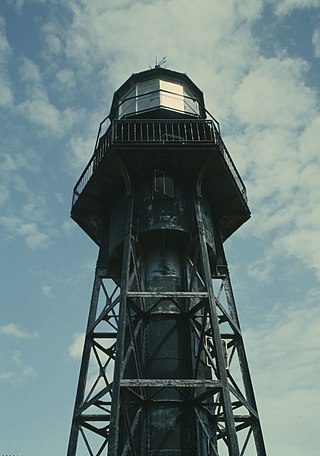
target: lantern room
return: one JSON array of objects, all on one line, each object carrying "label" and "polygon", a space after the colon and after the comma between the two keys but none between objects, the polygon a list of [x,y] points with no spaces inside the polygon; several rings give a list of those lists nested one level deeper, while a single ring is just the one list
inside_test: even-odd
[{"label": "lantern room", "polygon": [[202,91],[184,74],[158,67],[152,69],[132,75],[120,88],[114,95],[110,116],[111,119],[120,119],[133,117],[150,117],[151,111],[153,118],[168,118],[173,117],[202,118],[206,118]]}]

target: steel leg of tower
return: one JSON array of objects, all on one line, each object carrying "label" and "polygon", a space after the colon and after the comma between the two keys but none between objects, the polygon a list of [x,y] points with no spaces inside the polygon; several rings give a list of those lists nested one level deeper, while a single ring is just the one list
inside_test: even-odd
[{"label": "steel leg of tower", "polygon": [[[253,444],[257,456],[266,456],[260,424],[229,276],[226,265],[213,272],[210,262],[203,224],[199,196],[195,196],[195,211],[198,229],[195,236],[193,252],[185,255],[186,279],[185,288],[178,291],[167,290],[155,291],[146,290],[143,272],[143,260],[139,251],[139,242],[133,235],[132,212],[134,198],[132,193],[128,198],[128,212],[123,256],[121,282],[110,291],[104,283],[107,279],[104,269],[97,267],[90,309],[68,451],[68,456],[77,455],[77,441],[81,440],[87,455],[100,455],[108,452],[108,456],[151,455],[148,421],[146,410],[150,403],[155,407],[172,407],[170,391],[174,391],[173,398],[174,403],[185,402],[192,412],[196,425],[197,447],[192,454],[199,456],[216,456],[227,453],[231,456],[245,456]],[[147,378],[143,376],[143,355],[139,352],[142,336],[143,320],[149,318],[152,311],[148,302],[172,301],[176,309],[176,319],[185,319],[188,323],[192,340],[193,366],[191,378]],[[135,378],[125,378],[126,367],[131,364]],[[96,363],[95,378],[90,380],[92,359]],[[218,292],[214,292],[214,278],[220,285]],[[202,378],[205,371],[210,373],[210,378]],[[180,307],[183,300],[185,308]],[[165,392],[163,397],[158,391]],[[218,248],[223,249],[221,242]],[[102,298],[103,304],[98,306]]]},{"label": "steel leg of tower", "polygon": [[[113,291],[108,291],[105,284],[105,271],[97,267],[94,284],[81,364],[73,418],[67,454],[69,456],[77,454],[78,441],[82,440],[88,455],[94,454],[92,450],[90,440],[85,431],[89,430],[89,434],[94,434],[101,437],[101,443],[98,451],[105,449],[108,441],[111,404],[111,394],[115,348],[118,330],[118,317],[119,297],[118,286],[114,285]],[[103,306],[99,305],[103,301]]]}]

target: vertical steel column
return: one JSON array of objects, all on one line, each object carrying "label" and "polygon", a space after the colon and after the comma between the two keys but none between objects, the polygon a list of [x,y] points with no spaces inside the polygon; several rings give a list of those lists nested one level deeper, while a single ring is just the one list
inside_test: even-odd
[{"label": "vertical steel column", "polygon": [[[89,455],[93,454],[93,447],[98,445],[98,456],[107,445],[109,428],[112,384],[110,374],[114,358],[115,342],[117,335],[117,308],[119,300],[117,293],[118,287],[114,282],[111,290],[104,282],[109,280],[106,274],[106,269],[98,264],[96,271],[88,321],[85,338],[76,398],[67,455],[74,456],[78,450],[80,437]],[[95,436],[99,441],[86,437],[86,431]]]},{"label": "vertical steel column", "polygon": [[212,328],[212,334],[216,351],[217,369],[222,385],[222,399],[224,411],[228,448],[230,456],[240,456],[240,454],[232,408],[225,365],[225,359],[223,353],[222,341],[219,327],[219,323],[216,310],[216,303],[212,283],[212,276],[209,259],[202,214],[201,201],[201,196],[198,194],[195,195],[195,212],[197,220],[199,243],[200,243],[201,261],[203,269],[206,286],[208,293],[210,321]]},{"label": "vertical steel column", "polygon": [[[244,339],[240,338],[237,345],[237,350],[241,369],[243,378],[243,382],[247,398],[250,405],[256,412],[257,416],[252,426],[257,452],[257,456],[266,456],[266,452],[260,421],[258,417],[258,412],[251,378],[247,359],[244,346],[243,340]],[[226,291],[226,293],[229,298],[230,308],[232,308],[236,320],[240,329],[240,326],[235,304],[234,296],[233,293],[228,269],[227,268],[224,286]]]},{"label": "vertical steel column", "polygon": [[99,273],[99,269],[97,266],[96,270],[91,301],[87,326],[80,370],[80,371],[73,416],[68,448],[67,452],[67,456],[74,456],[76,453],[80,429],[79,418],[79,411],[84,402],[85,396],[85,391],[89,365],[90,356],[92,344],[92,339],[91,335],[92,327],[96,318],[101,282],[101,278]]},{"label": "vertical steel column", "polygon": [[134,193],[132,187],[130,192],[127,196],[127,213],[123,254],[122,268],[121,275],[120,306],[118,330],[116,349],[116,356],[114,374],[112,393],[112,414],[110,424],[110,429],[108,451],[108,456],[118,456],[119,434],[119,422],[121,399],[120,383],[124,372],[124,357],[127,316],[127,297],[129,277],[131,261],[130,261],[132,246],[132,221],[134,201]]},{"label": "vertical steel column", "polygon": [[[246,397],[252,409],[256,412],[256,416],[253,416],[253,423],[252,428],[257,452],[257,456],[266,456],[266,451],[261,426],[258,414],[257,406],[254,393],[253,386],[250,374],[248,362],[242,337],[238,337],[236,349],[237,351]],[[219,267],[220,272],[223,276],[223,287],[225,291],[229,312],[231,317],[236,323],[240,330],[240,324],[238,315],[231,283],[229,271],[223,245],[220,235],[217,229],[215,234],[216,244],[216,248],[219,253],[220,263]]]}]

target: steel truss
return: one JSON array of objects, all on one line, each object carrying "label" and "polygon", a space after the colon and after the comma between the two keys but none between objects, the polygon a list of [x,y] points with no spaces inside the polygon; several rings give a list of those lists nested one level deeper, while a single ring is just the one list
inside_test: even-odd
[{"label": "steel truss", "polygon": [[[178,455],[221,456],[266,455],[264,444],[231,284],[221,241],[216,238],[216,246],[220,259],[217,264],[212,264],[202,219],[201,195],[196,194],[194,198],[194,212],[197,222],[197,231],[194,235],[191,249],[185,254],[186,276],[186,288],[180,291],[147,291],[143,277],[143,249],[134,231],[132,215],[134,204],[133,192],[128,197],[128,208],[120,284],[116,284],[109,276],[107,269],[98,263],[96,271],[84,347],[68,452],[68,456],[78,454],[118,456],[142,456],[141,447],[137,448],[137,435],[145,425],[145,404],[163,404],[161,392],[167,389],[173,389],[178,392],[178,400],[192,408],[196,423],[198,448]],[[138,342],[142,332],[143,322],[163,299],[175,305],[176,318],[188,319],[191,334],[193,359],[193,377],[188,379],[151,379],[143,377],[142,361]],[[125,378],[126,365],[134,365],[135,378]],[[144,444],[144,454],[150,456],[147,440]],[[204,378],[204,364],[210,373],[210,378]],[[123,431],[119,429],[119,422],[125,423]],[[182,299],[185,305],[181,306]]]}]

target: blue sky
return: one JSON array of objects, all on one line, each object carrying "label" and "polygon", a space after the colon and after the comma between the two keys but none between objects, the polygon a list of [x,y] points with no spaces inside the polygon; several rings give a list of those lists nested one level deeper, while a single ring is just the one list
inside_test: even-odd
[{"label": "blue sky", "polygon": [[320,0],[159,0],[0,0],[0,232],[1,254],[0,387],[0,454],[18,454],[22,456],[53,456],[65,454],[70,426],[78,375],[81,349],[81,333],[85,329],[97,252],[96,246],[69,218],[72,188],[92,153],[99,122],[108,114],[113,93],[131,74],[148,68],[167,55],[167,68],[186,73],[204,92],[207,109],[220,121],[224,140],[247,186],[252,219],[226,243],[228,260],[268,451],[270,455],[315,456],[320,453],[319,424],[320,244],[319,140],[320,122],[319,92],[320,74]]}]

